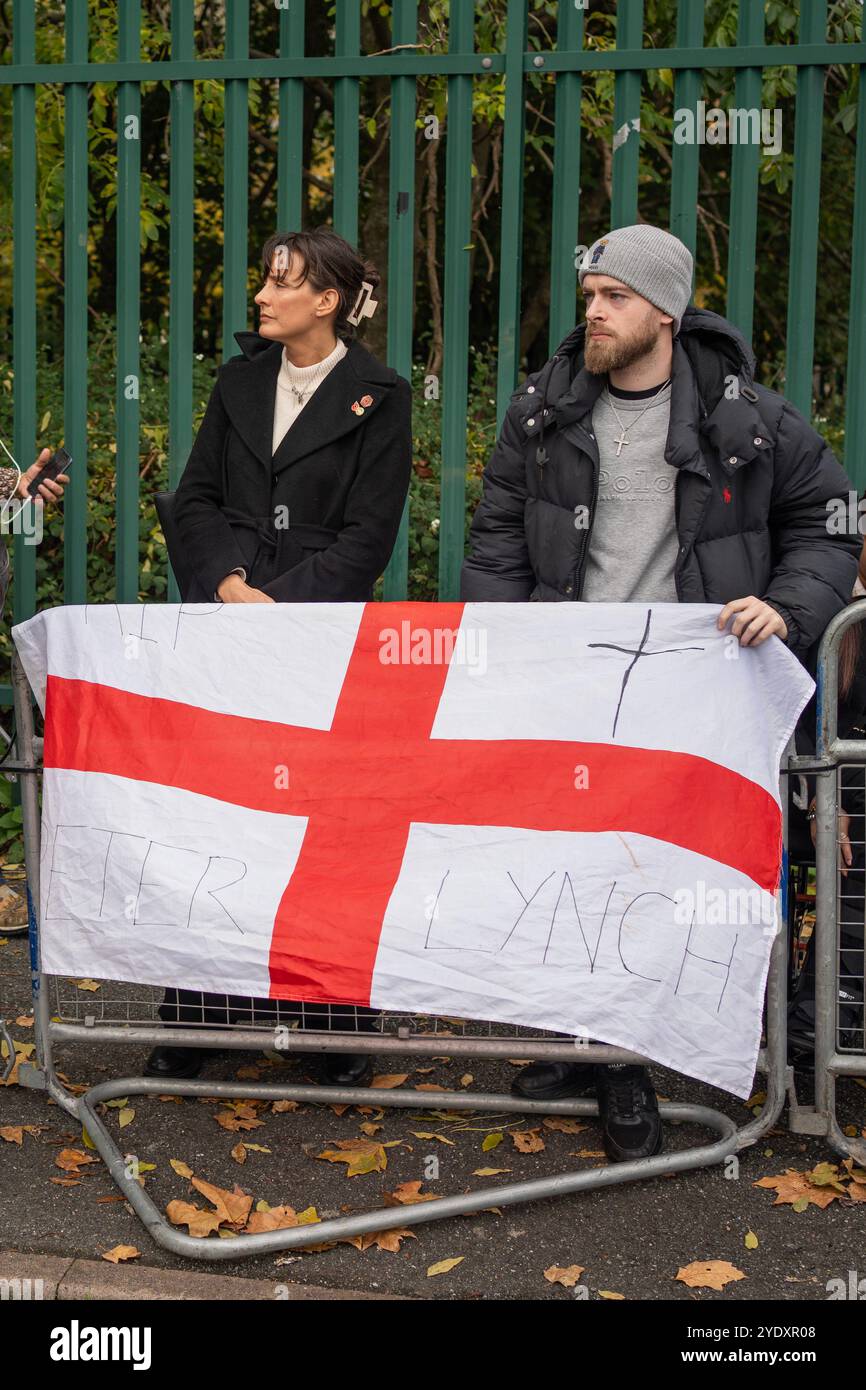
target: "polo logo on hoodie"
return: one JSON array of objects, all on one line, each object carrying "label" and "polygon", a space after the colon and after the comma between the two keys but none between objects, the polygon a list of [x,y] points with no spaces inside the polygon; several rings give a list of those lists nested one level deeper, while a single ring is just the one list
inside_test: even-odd
[{"label": "polo logo on hoodie", "polygon": [[590,263],[593,267],[597,264],[601,257],[607,244],[607,239],[603,239],[597,243],[592,253]]}]

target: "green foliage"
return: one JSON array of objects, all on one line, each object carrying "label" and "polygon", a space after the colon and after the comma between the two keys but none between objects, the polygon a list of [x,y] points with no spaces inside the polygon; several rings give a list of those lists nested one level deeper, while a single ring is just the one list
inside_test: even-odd
[{"label": "green foliage", "polygon": [[[409,497],[409,562],[408,595],[411,599],[434,601],[438,596],[439,535],[440,527],[442,400],[424,400],[423,371],[418,368],[413,374],[413,469]],[[466,442],[466,499],[464,541],[481,493],[481,474],[495,442],[495,405],[493,371],[487,356],[470,348],[471,373]]]},{"label": "green foliage", "polygon": [[0,858],[11,865],[23,862],[24,855],[22,834],[23,816],[18,785],[4,776],[0,776]]}]

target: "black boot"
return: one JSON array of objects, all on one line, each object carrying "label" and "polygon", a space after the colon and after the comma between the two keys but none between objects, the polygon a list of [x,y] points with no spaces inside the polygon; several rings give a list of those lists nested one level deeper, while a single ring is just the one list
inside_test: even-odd
[{"label": "black boot", "polygon": [[531,1101],[544,1101],[561,1099],[583,1095],[595,1087],[595,1067],[587,1063],[578,1064],[556,1062],[534,1064],[522,1070],[512,1083],[512,1094]]},{"label": "black boot", "polygon": [[637,1065],[620,1064],[597,1067],[597,1088],[605,1151],[613,1163],[650,1157],[660,1152],[663,1145],[662,1129],[656,1096],[646,1068]]},{"label": "black boot", "polygon": [[372,1058],[368,1054],[330,1053],[325,1055],[323,1068],[325,1085],[342,1087],[368,1086],[373,1078]]},{"label": "black boot", "polygon": [[145,1065],[144,1076],[162,1079],[192,1079],[199,1075],[204,1058],[205,1049],[190,1047],[157,1046],[150,1054]]}]

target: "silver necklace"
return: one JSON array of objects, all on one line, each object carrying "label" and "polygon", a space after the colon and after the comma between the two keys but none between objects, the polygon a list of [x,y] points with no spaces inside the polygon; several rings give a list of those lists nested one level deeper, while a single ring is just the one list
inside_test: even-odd
[{"label": "silver necklace", "polygon": [[623,447],[628,446],[631,442],[628,437],[628,432],[635,427],[640,420],[655,403],[659,394],[670,384],[670,377],[655,390],[649,404],[634,418],[627,429],[613,403],[609,387],[605,387],[605,402],[613,413],[620,430],[620,437],[614,440],[617,446],[617,457],[620,457]]},{"label": "silver necklace", "polygon": [[290,388],[299,405],[303,404],[305,398],[309,393],[309,389],[302,391],[299,390],[290,379],[289,384]]},{"label": "silver necklace", "polygon": [[299,389],[291,375],[291,368],[287,360],[285,360],[286,371],[286,375],[289,387],[297,401],[298,405],[302,405],[306,396],[308,396],[314,388],[313,385],[308,384],[303,390]]},{"label": "silver necklace", "polygon": [[[296,399],[299,406],[303,405],[304,399],[314,391],[327,374],[327,370],[320,374],[314,374],[312,380],[309,380],[304,388],[300,389],[292,375],[293,365],[284,354],[283,362],[289,387]],[[323,361],[314,365],[320,368],[327,359],[323,359]]]}]

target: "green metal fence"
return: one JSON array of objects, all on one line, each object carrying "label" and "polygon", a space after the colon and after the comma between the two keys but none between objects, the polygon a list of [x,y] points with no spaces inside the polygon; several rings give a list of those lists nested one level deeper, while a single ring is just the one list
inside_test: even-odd
[{"label": "green metal fence", "polygon": [[[805,414],[810,414],[817,270],[824,73],[830,63],[860,66],[847,388],[846,465],[856,483],[866,486],[866,81],[866,43],[827,43],[828,0],[801,0],[798,40],[782,47],[764,44],[764,4],[741,0],[736,48],[704,48],[704,4],[680,0],[674,49],[644,49],[644,0],[617,0],[617,50],[599,51],[584,47],[584,3],[559,0],[557,49],[541,52],[527,50],[528,0],[507,0],[506,49],[491,54],[474,51],[474,0],[451,0],[448,53],[433,56],[411,51],[418,37],[418,0],[393,0],[393,53],[362,56],[359,0],[336,0],[335,51],[328,57],[304,56],[305,0],[280,5],[279,55],[249,57],[250,0],[226,0],[226,54],[219,60],[195,59],[193,2],[176,0],[171,9],[172,52],[169,61],[140,61],[141,0],[120,0],[117,62],[89,62],[86,0],[66,0],[66,62],[36,64],[34,0],[13,0],[13,62],[0,65],[0,84],[13,84],[14,302],[14,448],[19,461],[36,457],[36,182],[35,95],[40,83],[62,83],[65,100],[65,442],[77,464],[65,500],[65,598],[85,601],[87,534],[87,92],[91,82],[118,83],[117,345],[117,598],[127,603],[138,596],[139,404],[139,113],[142,82],[170,83],[170,480],[176,484],[192,443],[194,82],[207,78],[225,82],[224,339],[229,356],[234,331],[248,326],[248,82],[256,78],[279,82],[277,223],[284,228],[298,225],[301,209],[303,78],[316,77],[335,84],[334,226],[351,241],[357,239],[360,78],[387,75],[391,85],[390,185],[387,328],[389,364],[410,377],[413,335],[413,216],[417,78],[424,73],[446,74],[448,91],[445,191],[444,319],[440,597],[456,597],[463,546],[469,347],[473,84],[505,76],[497,402],[499,419],[518,374],[526,79],[530,73],[555,73],[555,147],[550,226],[551,300],[549,339],[552,349],[574,325],[577,281],[574,249],[579,240],[582,74],[606,70],[615,74],[615,130],[639,116],[643,75],[652,68],[675,71],[675,107],[696,105],[705,68],[735,69],[735,105],[760,108],[763,68],[794,64],[797,77],[786,393]],[[758,144],[739,144],[732,150],[728,314],[750,337],[752,328],[760,155]],[[670,228],[695,249],[700,146],[673,144]],[[638,218],[638,140],[626,139],[612,154],[612,226]],[[15,540],[15,620],[31,615],[36,599],[34,550]],[[386,576],[385,597],[402,598],[407,584],[406,518]]]}]

